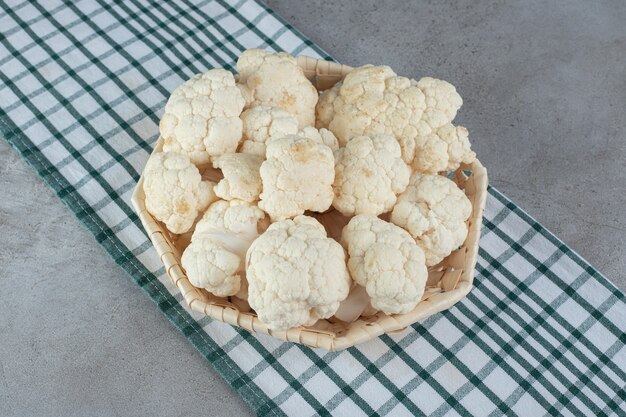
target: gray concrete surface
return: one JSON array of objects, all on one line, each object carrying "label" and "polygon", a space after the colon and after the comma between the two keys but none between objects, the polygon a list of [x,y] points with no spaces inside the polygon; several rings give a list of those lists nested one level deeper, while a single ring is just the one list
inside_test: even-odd
[{"label": "gray concrete surface", "polygon": [[[490,169],[491,182],[548,227],[621,287],[626,290],[626,259],[619,244],[626,239],[626,189],[622,180],[626,157],[626,6],[622,1],[516,2],[486,1],[405,2],[355,1],[338,2],[272,0],[268,4],[340,61],[350,64],[388,63],[404,76],[434,75],[454,82],[466,102],[457,119],[468,127],[478,156]],[[0,144],[0,294],[0,416],[87,415],[250,415],[250,410],[160,313],[144,293],[117,267],[73,216],[1,139]]]},{"label": "gray concrete surface", "polygon": [[174,328],[151,300],[108,255],[58,198],[17,155],[4,140],[0,140],[0,267],[0,416],[216,416],[251,415],[251,410],[217,374],[181,333]]}]

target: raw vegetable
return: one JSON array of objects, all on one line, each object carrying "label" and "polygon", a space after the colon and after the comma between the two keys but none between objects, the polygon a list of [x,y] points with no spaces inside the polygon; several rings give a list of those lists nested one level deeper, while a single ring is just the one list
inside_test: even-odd
[{"label": "raw vegetable", "polygon": [[469,164],[475,160],[476,155],[471,149],[467,129],[460,126],[454,126],[450,122],[427,135],[415,137],[415,157],[412,163],[412,167],[415,172],[428,173],[436,173],[444,171],[454,171],[463,163]]},{"label": "raw vegetable", "polygon": [[147,210],[168,228],[190,284],[230,301],[234,307],[255,314],[271,331],[282,331],[299,326],[312,326],[320,319],[332,319],[315,327],[323,332],[342,321],[350,323],[365,317],[410,313],[421,302],[428,278],[428,267],[436,265],[465,242],[472,205],[462,189],[444,175],[476,160],[465,128],[452,123],[463,101],[451,83],[428,77],[416,80],[397,75],[390,67],[366,65],[350,71],[344,79],[319,95],[292,55],[253,49],[245,51],[237,62],[238,76],[219,68],[195,76],[174,90],[166,105],[160,128],[164,151],[153,154],[142,175]]},{"label": "raw vegetable", "polygon": [[242,298],[247,297],[247,285],[245,279],[244,261],[247,250],[255,240],[267,227],[268,223],[265,215],[258,207],[239,200],[219,201],[212,204],[196,226],[190,245],[185,249],[181,260],[191,284],[199,288],[203,288],[220,297],[235,295]]},{"label": "raw vegetable", "polygon": [[340,244],[327,236],[323,226],[316,220],[307,216],[298,216],[291,220],[283,220],[272,224],[251,246],[247,255],[246,264],[249,287],[248,292],[248,302],[258,315],[259,319],[273,330],[283,330],[302,325],[313,325],[318,319],[331,317],[337,310],[340,304],[348,295],[350,284],[350,278],[347,270],[344,252]]},{"label": "raw vegetable", "polygon": [[239,73],[239,82],[250,102],[249,107],[253,107],[259,104],[266,104],[282,108],[297,118],[300,129],[315,124],[315,107],[318,100],[318,94],[316,89],[306,77],[294,57],[286,53],[273,53],[258,49],[248,49],[240,56],[237,62],[237,69]]},{"label": "raw vegetable", "polygon": [[392,136],[384,135],[377,135],[370,137],[364,136],[356,137],[349,141],[346,146],[335,152],[335,180],[333,185],[334,193],[333,206],[344,215],[365,214],[378,215],[391,210],[396,201],[396,196],[405,190],[409,180],[410,170],[401,158],[401,152],[398,143]]},{"label": "raw vegetable", "polygon": [[191,163],[190,159],[187,155],[169,152],[161,152],[153,154],[144,168],[143,175],[144,179],[143,186],[147,210],[157,219],[163,222],[171,233],[180,234],[187,232],[192,226],[198,214],[206,209],[210,203],[217,199],[213,191],[214,183],[207,181],[202,181],[198,168]]},{"label": "raw vegetable", "polygon": [[243,109],[245,101],[240,91],[235,85],[234,76],[228,71],[221,69],[215,69],[196,75],[174,90],[165,106],[165,113],[160,122],[160,132],[164,141],[163,150],[188,154],[194,164],[206,164],[210,162],[211,158],[236,151],[237,147],[242,136],[242,122],[239,117]]},{"label": "raw vegetable", "polygon": [[316,109],[317,119],[316,124],[318,128],[324,127],[332,131],[338,138],[340,145],[344,146],[353,137],[365,135],[386,134],[394,136],[398,141],[402,149],[402,157],[406,163],[411,163],[415,155],[415,138],[429,133],[453,120],[462,103],[461,98],[452,85],[444,81],[426,77],[418,81],[396,75],[390,67],[366,65],[355,69],[348,73],[343,81],[338,83],[321,95]]},{"label": "raw vegetable", "polygon": [[298,122],[295,116],[280,108],[267,105],[259,105],[245,111],[241,116],[243,123],[243,143],[242,141],[240,152],[253,154],[265,157],[266,143],[273,139],[295,134],[298,132]]},{"label": "raw vegetable", "polygon": [[213,164],[214,168],[220,168],[224,177],[216,186],[214,190],[216,195],[225,200],[239,199],[249,202],[253,202],[257,200],[262,189],[260,174],[260,168],[263,158],[256,155],[239,153],[233,153],[231,154],[226,154],[214,160]]},{"label": "raw vegetable", "polygon": [[274,140],[267,145],[266,160],[262,163],[260,171],[263,187],[263,191],[260,196],[259,207],[269,214],[273,221],[286,219],[302,214],[307,210],[321,212],[327,210],[331,205],[333,198],[332,184],[334,179],[334,161],[331,149],[327,146],[314,140],[298,135],[292,135]]},{"label": "raw vegetable", "polygon": [[324,144],[334,151],[340,148],[339,147],[338,140],[332,132],[325,128],[317,129],[311,126],[307,126],[298,133],[302,136],[312,139],[317,142]]},{"label": "raw vegetable", "polygon": [[413,310],[419,302],[423,294],[428,275],[423,252],[410,235],[404,230],[392,224],[370,215],[356,215],[344,229],[342,236],[342,243],[349,255],[348,267],[352,277],[357,283],[365,288],[371,300],[372,307],[388,314],[400,314]]},{"label": "raw vegetable", "polygon": [[451,180],[442,176],[415,173],[411,176],[409,184],[405,192],[398,197],[398,201],[391,214],[391,222],[407,230],[424,252],[426,256],[426,264],[429,266],[437,264],[463,243],[468,232],[465,222],[471,214],[472,206],[464,192]]}]

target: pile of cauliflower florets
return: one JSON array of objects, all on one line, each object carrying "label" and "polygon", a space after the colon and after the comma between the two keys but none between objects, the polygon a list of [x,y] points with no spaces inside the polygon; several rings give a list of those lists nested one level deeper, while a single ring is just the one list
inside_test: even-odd
[{"label": "pile of cauliflower florets", "polygon": [[[219,297],[234,296],[246,301],[270,330],[284,330],[334,316],[346,322],[381,311],[389,315],[412,311],[424,295],[429,266],[435,266],[464,242],[472,206],[462,190],[444,174],[474,160],[466,128],[451,124],[463,101],[451,83],[427,77],[417,81],[396,75],[390,67],[366,65],[352,70],[340,83],[319,94],[291,55],[253,49],[243,52],[237,63],[238,76],[219,68],[193,77],[172,92],[159,125],[164,150],[151,156],[143,173],[147,210],[174,235],[191,234],[191,241],[182,254],[182,264],[191,283]],[[221,173],[216,183],[202,177],[207,167]]]}]

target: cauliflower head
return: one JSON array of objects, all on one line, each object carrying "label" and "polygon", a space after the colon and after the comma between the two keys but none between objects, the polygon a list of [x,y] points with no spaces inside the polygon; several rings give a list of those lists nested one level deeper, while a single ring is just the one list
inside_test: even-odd
[{"label": "cauliflower head", "polygon": [[472,210],[471,203],[463,191],[451,180],[443,176],[435,175],[414,173],[405,192],[399,196],[390,218],[391,222],[407,230],[424,252],[426,257],[426,265],[431,266],[437,264],[462,244],[467,236],[468,230],[465,222],[471,214]]},{"label": "cauliflower head", "polygon": [[190,243],[183,253],[181,261],[191,284],[199,288],[203,288],[215,295],[222,297],[235,295],[241,298],[247,297],[247,283],[245,279],[245,258],[247,250],[256,238],[267,228],[268,222],[262,210],[255,206],[241,200],[223,201],[219,200],[211,205],[197,224]]},{"label": "cauliflower head", "polygon": [[260,198],[259,207],[269,214],[272,221],[286,219],[302,214],[307,210],[320,212],[328,209],[333,201],[333,193],[332,186],[335,174],[333,153],[329,147],[316,141],[302,136],[293,135],[271,141],[267,146],[266,159],[261,165],[260,172],[263,188]]},{"label": "cauliflower head", "polygon": [[211,158],[227,153],[235,152],[242,136],[242,122],[239,117],[243,109],[245,101],[240,91],[235,84],[234,76],[228,71],[221,69],[212,69],[205,73],[196,75],[175,89],[166,103],[165,112],[159,124],[161,136],[164,140],[163,150],[188,154],[194,164],[208,164]]},{"label": "cauliflower head", "polygon": [[285,52],[273,53],[259,49],[250,49],[243,52],[237,62],[237,68],[239,72],[239,83],[249,91],[244,95],[249,96],[251,101],[250,108],[260,104],[267,104],[280,107],[296,117],[299,124],[299,128],[314,125],[315,121],[315,107],[318,100],[318,94],[316,89],[306,77],[302,69],[298,66],[295,58]]},{"label": "cauliflower head", "polygon": [[243,124],[243,140],[239,152],[253,154],[265,157],[266,147],[266,143],[273,139],[295,134],[298,133],[298,120],[292,115],[281,108],[268,105],[259,105],[243,112],[241,116]]},{"label": "cauliflower head", "polygon": [[248,302],[258,315],[259,319],[273,330],[284,330],[301,325],[312,325],[319,319],[331,317],[337,310],[341,302],[348,296],[350,285],[350,278],[346,267],[344,251],[340,244],[327,236],[324,227],[316,220],[307,216],[298,216],[291,220],[285,220],[274,223],[249,248],[246,259],[246,266],[249,289]]},{"label": "cauliflower head", "polygon": [[339,145],[338,141],[336,137],[332,132],[325,128],[317,129],[311,126],[307,126],[299,132],[299,135],[315,140],[317,142],[322,143],[329,147],[331,150],[335,151],[339,149]]},{"label": "cauliflower head", "polygon": [[424,110],[423,118],[432,129],[442,126],[454,120],[458,111],[462,105],[462,99],[453,85],[443,80],[436,79],[431,77],[423,77],[417,83],[417,87],[424,93],[426,106]]},{"label": "cauliflower head", "polygon": [[471,146],[468,138],[468,132],[466,128],[448,123],[427,135],[415,137],[415,157],[412,163],[412,167],[415,172],[434,174],[443,171],[454,171],[463,163],[471,163],[476,159],[476,154],[471,150]]},{"label": "cauliflower head", "polygon": [[471,146],[467,129],[462,126],[455,126],[449,123],[437,129],[437,134],[441,140],[447,144],[448,164],[446,168],[447,171],[453,171],[459,168],[462,163],[471,164],[476,158],[476,153],[471,150]]},{"label": "cauliflower head", "polygon": [[224,178],[218,182],[214,189],[215,194],[222,199],[227,200],[238,199],[249,202],[257,201],[262,189],[260,173],[260,168],[263,158],[257,155],[237,153],[232,153],[223,155],[213,161],[214,168],[218,168],[222,171]]},{"label": "cauliflower head", "polygon": [[372,307],[387,314],[402,314],[413,310],[422,298],[428,276],[424,253],[411,236],[404,230],[399,227],[373,216],[362,214],[352,218],[342,233],[342,244],[347,250],[349,258],[348,267],[352,277],[357,283],[365,287],[366,291],[370,298]]},{"label": "cauliflower head", "polygon": [[429,134],[435,129],[453,120],[462,103],[461,98],[452,85],[444,81],[426,77],[418,81],[399,76],[388,66],[378,66],[366,65],[350,71],[343,80],[321,94],[316,108],[317,126],[330,129],[337,137],[341,146],[345,145],[349,140],[356,136],[382,134],[393,135],[400,144],[404,161],[408,164],[414,159],[415,145],[414,139],[418,136]]},{"label": "cauliflower head", "polygon": [[401,157],[400,146],[393,137],[385,135],[375,135],[371,137],[361,136],[353,138],[342,148],[335,152],[335,180],[333,184],[334,195],[333,206],[344,215],[364,214],[377,215],[391,210],[396,202],[396,196],[405,190],[409,182],[410,170]]},{"label": "cauliflower head", "polygon": [[147,210],[158,220],[163,222],[169,231],[176,234],[186,233],[192,226],[198,214],[206,209],[210,203],[217,199],[213,191],[214,183],[207,181],[202,181],[200,172],[187,155],[169,152],[160,152],[152,155],[149,159],[143,172],[145,200]]}]

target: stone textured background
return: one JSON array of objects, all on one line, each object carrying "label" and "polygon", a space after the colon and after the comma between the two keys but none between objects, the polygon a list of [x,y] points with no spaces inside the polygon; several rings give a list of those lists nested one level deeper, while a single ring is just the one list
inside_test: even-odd
[{"label": "stone textured background", "polygon": [[[389,64],[400,74],[412,77],[431,75],[453,82],[465,100],[456,122],[468,127],[473,145],[483,163],[489,168],[491,184],[500,189],[626,291],[626,259],[620,245],[626,238],[626,187],[622,179],[626,163],[626,4],[620,0],[551,2],[453,1],[410,2],[400,1],[306,1],[271,0],[268,4],[343,64],[355,65],[367,63]],[[250,410],[114,262],[58,199],[7,145],[0,139],[0,292],[0,416],[166,415],[204,416],[251,415]]]}]

